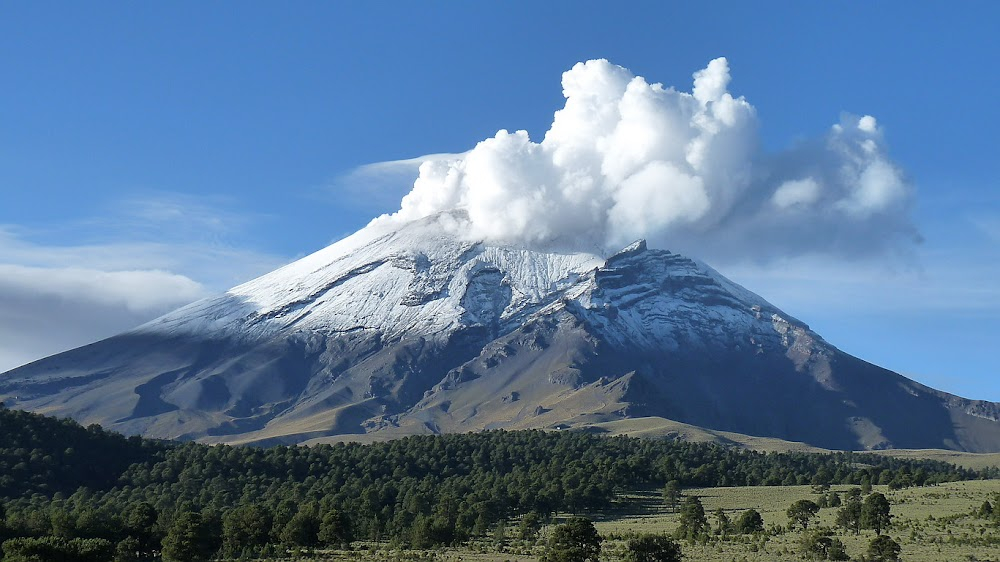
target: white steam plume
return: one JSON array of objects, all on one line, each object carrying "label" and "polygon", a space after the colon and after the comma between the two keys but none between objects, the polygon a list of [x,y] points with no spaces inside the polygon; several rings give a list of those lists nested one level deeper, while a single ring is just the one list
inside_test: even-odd
[{"label": "white steam plume", "polygon": [[562,75],[565,102],[540,143],[533,142],[525,131],[501,131],[461,156],[424,161],[413,186],[396,213],[375,219],[377,223],[408,221],[451,209],[465,209],[468,219],[455,225],[471,238],[545,248],[612,250],[637,238],[648,238],[651,244],[717,258],[740,256],[755,259],[814,253],[855,255],[879,252],[918,238],[907,216],[912,191],[899,168],[889,160],[875,117],[845,117],[822,138],[770,155],[760,152],[755,109],[743,97],[733,97],[727,90],[730,78],[727,60],[720,57],[695,74],[692,94],[654,84],[602,59],[579,63]]}]

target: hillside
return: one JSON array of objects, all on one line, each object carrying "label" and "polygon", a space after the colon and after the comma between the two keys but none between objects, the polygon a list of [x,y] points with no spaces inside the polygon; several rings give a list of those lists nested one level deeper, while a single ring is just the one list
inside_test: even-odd
[{"label": "hillside", "polygon": [[[65,446],[72,441],[75,450],[64,472],[41,471],[32,482],[17,482],[0,496],[1,531],[9,537],[80,537],[112,544],[132,536],[153,550],[179,521],[204,520],[211,553],[225,544],[227,533],[243,528],[220,525],[230,517],[258,517],[262,533],[244,545],[258,549],[272,543],[310,546],[287,528],[309,524],[315,543],[318,524],[330,517],[351,530],[351,538],[393,541],[406,545],[435,545],[461,543],[490,531],[507,519],[533,512],[542,519],[557,512],[604,512],[622,500],[624,492],[637,488],[661,488],[670,480],[684,487],[823,483],[860,485],[866,482],[896,486],[920,485],[998,475],[996,471],[973,471],[938,462],[853,453],[763,453],[709,443],[596,436],[581,432],[504,431],[436,436],[417,436],[369,445],[258,448],[164,443],[120,436],[33,414],[0,409],[0,422],[5,434],[0,456],[7,465],[66,458]],[[85,459],[89,470],[74,476],[83,466],[72,459]]]},{"label": "hillside", "polygon": [[191,304],[127,333],[0,374],[0,397],[12,407],[73,418],[85,424],[98,423],[127,434],[215,443],[292,443],[345,440],[378,440],[403,436],[503,429],[579,428],[637,418],[661,418],[715,431],[766,437],[830,449],[932,448],[979,452],[1000,452],[1000,405],[964,399],[925,386],[841,352],[801,322],[698,261],[638,242],[610,255],[533,249],[466,239],[446,228],[464,215],[456,210],[393,227],[375,224],[323,250],[222,294]]}]

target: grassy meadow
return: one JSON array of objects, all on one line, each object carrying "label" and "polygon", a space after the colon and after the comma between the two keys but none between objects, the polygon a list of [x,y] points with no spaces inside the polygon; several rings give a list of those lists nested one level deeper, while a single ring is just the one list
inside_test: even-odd
[{"label": "grassy meadow", "polygon": [[[972,515],[988,499],[993,501],[1000,490],[1000,480],[960,482],[890,491],[883,486],[875,486],[874,490],[885,494],[892,505],[893,523],[887,533],[902,546],[901,559],[909,561],[1000,561],[1000,528],[990,521]],[[686,494],[700,496],[710,523],[714,525],[714,512],[721,507],[733,521],[747,508],[757,509],[763,517],[766,528],[777,524],[787,529],[788,519],[785,513],[789,505],[800,499],[818,499],[811,486],[780,486],[689,489]],[[756,561],[799,560],[801,531],[788,531],[767,537],[766,541],[748,541],[746,537],[734,536],[726,540],[713,540],[704,546],[684,543],[686,559],[701,561]],[[631,533],[672,533],[677,527],[679,517],[664,510],[657,491],[634,495],[635,508],[601,518],[596,525],[602,535],[614,537]],[[868,543],[875,535],[873,531],[863,530],[859,536],[836,528],[835,519],[838,508],[823,508],[814,525],[832,527],[853,559],[866,552]],[[852,486],[833,486],[830,491],[845,492]],[[607,550],[614,550],[618,545],[612,542]]]},{"label": "grassy meadow", "polygon": [[[901,559],[908,562],[1000,561],[1000,527],[988,520],[979,518],[974,514],[986,500],[994,501],[1000,492],[1000,480],[958,482],[890,491],[884,486],[875,486],[874,490],[885,494],[892,504],[893,523],[886,533],[902,546]],[[800,499],[819,499],[810,486],[752,487],[684,489],[685,495],[698,495],[711,525],[715,526],[714,512],[721,507],[732,521],[748,508],[759,510],[770,532],[757,537],[734,535],[724,538],[713,536],[704,543],[682,542],[686,561],[724,562],[783,561],[804,560],[799,543],[802,536],[801,530],[773,532],[772,526],[788,527],[788,519],[785,513],[789,505]],[[545,539],[555,525],[544,527],[535,543],[527,543],[510,538],[516,531],[514,523],[502,537],[492,537],[463,548],[446,548],[424,551],[394,550],[385,545],[356,544],[355,551],[330,551],[316,554],[314,559],[325,560],[480,562],[525,562],[538,560],[542,553]],[[634,492],[623,496],[613,511],[591,515],[598,530],[605,539],[600,560],[615,561],[624,559],[627,540],[632,535],[646,533],[672,533],[678,526],[678,515],[664,508],[659,489]],[[859,536],[836,528],[834,521],[839,508],[823,508],[811,527],[831,527],[853,560],[865,553],[869,542],[876,534],[864,529]],[[830,490],[843,494],[852,486],[834,486]]]}]

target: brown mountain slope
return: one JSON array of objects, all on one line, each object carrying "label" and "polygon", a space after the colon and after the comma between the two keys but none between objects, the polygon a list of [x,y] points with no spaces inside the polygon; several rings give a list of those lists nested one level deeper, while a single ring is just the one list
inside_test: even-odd
[{"label": "brown mountain slope", "polygon": [[932,448],[984,452],[1000,451],[1000,405],[950,396],[843,353],[796,320],[703,265],[676,254],[635,244],[604,261],[583,254],[550,254],[451,240],[425,225],[422,230],[393,232],[346,251],[335,246],[217,297],[191,305],[141,329],[39,361],[0,376],[0,397],[10,406],[95,422],[125,433],[209,442],[293,443],[338,438],[383,438],[414,433],[597,426],[654,416],[717,431],[794,441],[831,449]]}]

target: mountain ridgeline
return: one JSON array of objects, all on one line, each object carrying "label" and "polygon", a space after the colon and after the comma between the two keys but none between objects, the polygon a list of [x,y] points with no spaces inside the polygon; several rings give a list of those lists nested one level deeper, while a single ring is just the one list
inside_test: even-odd
[{"label": "mountain ridgeline", "polygon": [[648,248],[640,241],[607,258],[597,254],[534,250],[486,243],[452,234],[457,212],[438,214],[394,229],[375,224],[334,245],[220,295],[189,305],[125,334],[47,358],[0,375],[0,398],[13,407],[65,416],[130,434],[213,443],[283,444],[386,439],[409,435],[510,429],[586,427],[629,418],[662,418],[717,430],[803,442],[830,449],[939,448],[981,452],[1000,451],[1000,405],[964,399],[922,385],[840,351],[797,320],[703,264],[671,252]]}]

